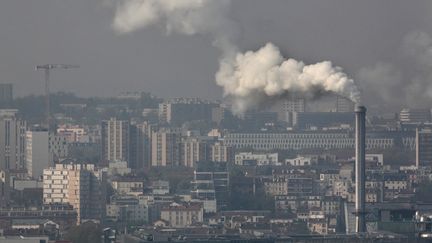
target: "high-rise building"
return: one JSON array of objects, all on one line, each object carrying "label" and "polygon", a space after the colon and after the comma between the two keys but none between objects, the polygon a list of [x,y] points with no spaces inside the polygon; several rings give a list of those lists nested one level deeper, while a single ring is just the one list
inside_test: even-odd
[{"label": "high-rise building", "polygon": [[151,157],[152,155],[151,164],[153,166],[176,166],[180,165],[181,155],[180,149],[181,141],[181,133],[174,129],[164,129],[164,128],[157,131],[152,132],[151,141],[152,139],[151,152]]},{"label": "high-rise building", "polygon": [[151,153],[151,137],[152,133],[156,128],[157,126],[148,122],[144,122],[142,123],[132,124],[130,127],[130,154],[129,158],[130,160],[129,167],[133,169],[141,169],[150,167]]},{"label": "high-rise building", "polygon": [[417,128],[416,131],[416,165],[417,167],[426,166],[431,166],[432,164],[432,129],[430,128],[421,129]]},{"label": "high-rise building", "polygon": [[196,98],[176,98],[159,104],[159,120],[173,125],[180,125],[187,121],[200,120],[206,120],[208,121],[212,119],[212,109],[217,106],[216,104],[203,100]]},{"label": "high-rise building", "polygon": [[399,115],[400,122],[405,123],[423,123],[431,121],[431,110],[429,109],[410,109],[404,108],[406,109],[402,109]]},{"label": "high-rise building", "polygon": [[235,157],[235,152],[233,148],[228,146],[223,145],[223,143],[219,142],[217,142],[211,146],[211,156],[210,160],[216,162],[233,162]]},{"label": "high-rise building", "polygon": [[117,120],[116,118],[112,118],[109,120],[102,122],[101,132],[102,142],[102,159],[104,162],[115,161],[129,161],[129,153],[130,145],[129,147],[130,137],[130,125],[129,121],[121,120]]},{"label": "high-rise building", "polygon": [[50,154],[52,157],[53,162],[59,163],[63,160],[68,158],[69,154],[68,146],[69,144],[67,140],[67,137],[59,134],[56,134],[50,133],[49,138],[49,148]]},{"label": "high-rise building", "polygon": [[17,118],[16,113],[17,115],[18,110],[0,110],[0,169],[4,170],[15,169],[20,169],[25,168],[25,156],[26,122]]},{"label": "high-rise building", "polygon": [[33,178],[38,178],[43,175],[43,170],[48,168],[53,165],[52,157],[49,151],[49,132],[46,130],[35,130],[33,131],[27,131],[26,136],[26,166],[28,175]]},{"label": "high-rise building", "polygon": [[181,165],[185,166],[186,167],[194,167],[196,163],[200,161],[207,161],[210,155],[210,147],[209,142],[202,139],[190,137],[183,140],[181,146]]},{"label": "high-rise building", "polygon": [[66,203],[71,204],[77,212],[77,221],[79,225],[83,220],[90,219],[103,220],[105,213],[105,207],[106,187],[105,189],[106,177],[105,172],[97,169],[94,165],[88,164],[56,164],[55,167],[48,168],[43,171],[43,204]]},{"label": "high-rise building", "polygon": [[0,83],[0,106],[3,108],[7,108],[8,104],[9,106],[13,100],[13,84],[9,83]]},{"label": "high-rise building", "polygon": [[301,112],[305,112],[306,108],[306,102],[304,98],[299,98],[294,96],[290,96],[284,100],[280,103],[280,107],[278,113],[278,119],[286,122],[290,125],[292,125],[293,121],[293,116],[294,118],[295,113]]},{"label": "high-rise building", "polygon": [[340,96],[341,95],[336,95],[336,112],[351,112],[351,114],[354,110],[354,105],[355,107],[354,101],[353,103],[350,99]]},{"label": "high-rise building", "polygon": [[68,145],[66,137],[50,133],[46,130],[42,129],[35,129],[26,132],[26,165],[27,171],[29,176],[36,179],[42,176],[43,170],[48,168],[56,162],[60,162],[68,157]]}]

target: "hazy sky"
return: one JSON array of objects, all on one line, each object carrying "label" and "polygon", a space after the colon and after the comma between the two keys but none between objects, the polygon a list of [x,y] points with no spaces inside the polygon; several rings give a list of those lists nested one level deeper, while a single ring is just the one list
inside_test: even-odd
[{"label": "hazy sky", "polygon": [[[161,28],[153,27],[125,35],[117,35],[111,26],[114,15],[114,9],[107,5],[105,0],[0,0],[0,82],[13,82],[18,95],[33,93],[41,93],[43,89],[43,74],[34,70],[34,65],[49,63],[65,63],[78,64],[82,67],[78,70],[54,71],[52,77],[52,90],[72,91],[85,96],[100,96],[115,95],[122,91],[135,90],[149,91],[163,97],[194,96],[213,98],[221,98],[222,91],[214,82],[214,75],[218,68],[218,50],[211,45],[208,37],[202,36],[191,37],[175,34],[167,36]],[[278,45],[287,57],[294,57],[307,63],[329,60],[344,68],[349,75],[355,78],[361,69],[372,67],[378,63],[402,63],[400,52],[403,40],[410,32],[417,30],[432,34],[432,1],[428,0],[295,0],[233,0],[232,17],[239,22],[241,29],[239,46],[245,50],[258,48],[270,41]],[[363,87],[362,80],[357,80],[359,86]],[[369,81],[368,87],[374,87]]]}]

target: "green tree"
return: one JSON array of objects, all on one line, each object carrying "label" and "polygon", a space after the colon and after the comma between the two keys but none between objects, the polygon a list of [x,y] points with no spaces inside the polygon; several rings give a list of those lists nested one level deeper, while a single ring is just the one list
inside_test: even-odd
[{"label": "green tree", "polygon": [[99,242],[101,241],[102,231],[101,226],[93,222],[89,221],[82,224],[78,226],[75,226],[68,230],[63,239],[71,241],[74,243],[92,243]]}]

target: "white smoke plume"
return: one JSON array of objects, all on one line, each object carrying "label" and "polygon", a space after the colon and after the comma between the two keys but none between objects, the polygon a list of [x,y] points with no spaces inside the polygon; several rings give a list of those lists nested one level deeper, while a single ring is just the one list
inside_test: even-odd
[{"label": "white smoke plume", "polygon": [[224,55],[229,56],[236,52],[235,45],[233,44],[237,34],[236,23],[227,17],[231,4],[231,0],[117,0],[117,9],[115,18],[113,24],[114,29],[121,33],[125,33],[148,27],[152,25],[161,24],[163,25],[167,33],[176,32],[187,35],[204,34],[210,34],[214,41],[213,44],[222,50]]},{"label": "white smoke plume", "polygon": [[224,90],[224,95],[230,98],[233,102],[233,112],[241,114],[248,110],[278,99],[286,95],[295,94],[302,95],[312,100],[323,93],[334,92],[351,99],[356,103],[360,102],[360,94],[354,82],[338,67],[332,66],[332,62],[326,61],[311,65],[306,65],[302,62],[284,58],[277,47],[270,43],[267,44],[256,52],[250,51],[243,53],[239,52],[235,44],[235,37],[237,32],[236,23],[228,17],[231,1],[227,0],[124,0],[119,2],[113,26],[118,32],[129,32],[157,24],[163,24],[168,32],[176,32],[189,35],[200,34],[210,34],[214,40],[214,45],[221,49],[220,68],[216,76],[216,81]]},{"label": "white smoke plume", "polygon": [[394,58],[395,60],[380,62],[372,66],[361,68],[356,77],[362,80],[362,89],[368,90],[368,95],[367,104],[369,107],[376,106],[381,109],[384,103],[388,110],[398,111],[402,107],[423,107],[432,102],[432,36],[426,32],[417,30],[409,33],[404,37],[401,43],[400,48],[396,54],[398,58]]},{"label": "white smoke plume", "polygon": [[226,95],[233,97],[234,103],[234,111],[241,113],[255,106],[259,106],[263,101],[291,94],[299,94],[307,98],[312,99],[323,93],[334,92],[342,95],[358,103],[360,98],[359,92],[356,87],[353,80],[347,77],[340,67],[332,66],[332,62],[326,61],[310,65],[306,65],[302,62],[292,59],[285,59],[281,54],[278,48],[272,44],[268,43],[256,52],[249,51],[245,53],[238,53],[233,63],[223,63],[216,79],[218,84],[223,87]]}]

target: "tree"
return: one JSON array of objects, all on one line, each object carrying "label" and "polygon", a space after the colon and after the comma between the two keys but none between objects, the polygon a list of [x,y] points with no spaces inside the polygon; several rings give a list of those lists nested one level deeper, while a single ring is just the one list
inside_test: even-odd
[{"label": "tree", "polygon": [[68,240],[73,242],[74,243],[90,243],[99,242],[101,241],[102,231],[101,226],[91,221],[82,224],[81,225],[72,227],[64,236],[65,240]]}]

